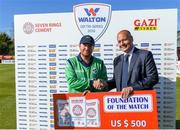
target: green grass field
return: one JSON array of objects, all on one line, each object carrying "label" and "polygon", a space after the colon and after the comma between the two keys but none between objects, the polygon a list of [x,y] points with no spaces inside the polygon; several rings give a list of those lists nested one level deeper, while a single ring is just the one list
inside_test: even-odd
[{"label": "green grass field", "polygon": [[176,87],[176,128],[180,129],[180,78],[177,78]]},{"label": "green grass field", "polygon": [[16,105],[15,86],[15,65],[4,65],[0,64],[0,129],[15,129],[16,127]]},{"label": "green grass field", "polygon": [[[15,66],[13,65],[4,65],[0,64],[0,129],[15,129],[16,127],[16,107],[15,100],[16,102],[15,91]],[[177,78],[176,97],[176,128],[180,128],[180,78]]]}]

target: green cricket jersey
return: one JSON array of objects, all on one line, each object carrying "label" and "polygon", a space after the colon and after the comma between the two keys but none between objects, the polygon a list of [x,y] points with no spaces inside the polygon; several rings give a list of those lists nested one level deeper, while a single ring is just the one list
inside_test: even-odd
[{"label": "green cricket jersey", "polygon": [[89,65],[85,64],[80,55],[80,53],[78,56],[68,59],[68,60],[65,71],[67,81],[68,85],[68,89],[69,93],[74,93],[83,92],[86,90],[90,90],[91,92],[106,91],[106,89],[102,90],[98,90],[94,88],[93,89],[92,83],[93,85],[93,80],[99,79],[106,80],[107,80],[107,73],[106,68],[102,60],[99,59],[95,57],[91,56],[91,60]]}]

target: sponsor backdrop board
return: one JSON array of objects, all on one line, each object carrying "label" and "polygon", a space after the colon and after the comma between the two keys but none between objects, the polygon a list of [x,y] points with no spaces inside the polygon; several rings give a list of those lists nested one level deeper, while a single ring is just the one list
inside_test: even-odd
[{"label": "sponsor backdrop board", "polygon": [[103,4],[90,4],[84,4],[76,5],[73,7],[73,12],[65,13],[37,14],[15,15],[14,20],[15,33],[16,73],[16,93],[17,125],[17,129],[54,129],[53,96],[54,93],[67,93],[67,87],[64,69],[68,58],[78,54],[79,50],[78,46],[80,38],[85,34],[91,34],[96,40],[96,45],[93,55],[102,59],[103,59],[106,65],[109,79],[111,79],[113,71],[113,59],[122,52],[117,47],[116,35],[119,30],[126,29],[131,31],[134,38],[134,42],[135,46],[152,51],[158,70],[160,78],[158,85],[156,85],[158,108],[158,114],[159,128],[175,128],[175,109],[176,73],[176,65],[177,23],[177,9],[142,10],[115,11],[111,10],[111,5]]},{"label": "sponsor backdrop board", "polygon": [[176,64],[177,70],[176,74],[177,72],[177,76],[180,76],[180,61],[177,61]]}]

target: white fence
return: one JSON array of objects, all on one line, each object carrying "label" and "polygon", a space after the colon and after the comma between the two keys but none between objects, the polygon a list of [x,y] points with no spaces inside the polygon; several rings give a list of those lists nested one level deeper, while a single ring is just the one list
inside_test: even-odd
[{"label": "white fence", "polygon": [[2,60],[2,62],[0,63],[5,64],[15,64],[15,60]]}]

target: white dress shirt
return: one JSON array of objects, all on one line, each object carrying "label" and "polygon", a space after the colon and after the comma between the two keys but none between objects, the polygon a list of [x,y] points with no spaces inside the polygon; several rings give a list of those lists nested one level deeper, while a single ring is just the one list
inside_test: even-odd
[{"label": "white dress shirt", "polygon": [[129,55],[128,60],[128,70],[129,72],[129,67],[131,62],[132,54],[133,56],[134,47],[134,45],[131,50],[127,53],[123,52],[123,54],[124,56],[128,54]]}]

